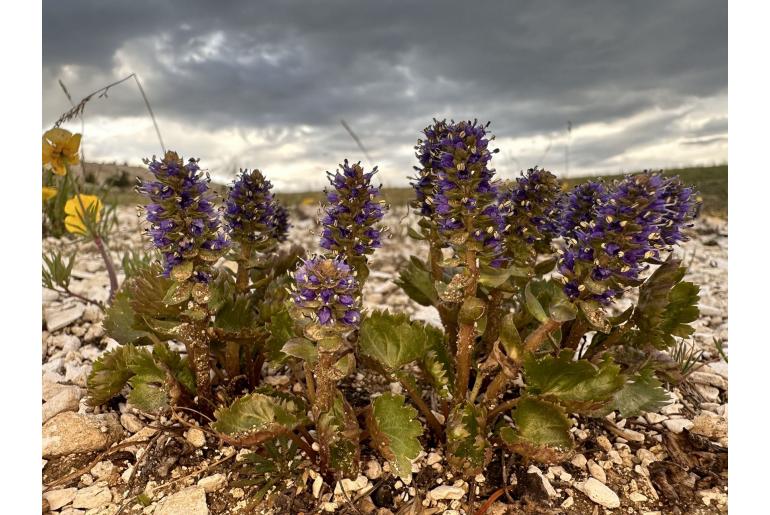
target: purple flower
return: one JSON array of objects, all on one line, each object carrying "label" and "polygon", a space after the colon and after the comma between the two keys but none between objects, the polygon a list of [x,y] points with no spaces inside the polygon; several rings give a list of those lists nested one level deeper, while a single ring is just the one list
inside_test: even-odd
[{"label": "purple flower", "polygon": [[224,217],[231,239],[243,245],[258,246],[263,250],[269,249],[275,241],[281,241],[285,240],[288,227],[288,214],[276,201],[271,191],[272,185],[259,170],[255,169],[251,171],[242,170],[229,190],[225,205]]},{"label": "purple flower", "polygon": [[145,208],[146,218],[150,225],[148,232],[154,246],[162,253],[164,264],[163,276],[169,276],[173,268],[188,260],[193,260],[195,269],[194,280],[207,281],[209,276],[210,260],[202,260],[199,256],[202,251],[218,250],[226,247],[228,243],[220,231],[220,222],[219,215],[213,207],[212,196],[208,189],[209,179],[200,170],[197,160],[191,158],[186,164],[176,152],[168,151],[162,160],[144,160],[155,180],[144,180],[136,190],[150,200]]},{"label": "purple flower", "polygon": [[365,173],[360,163],[350,164],[346,159],[336,173],[327,172],[328,178],[334,190],[325,190],[326,198],[323,215],[320,221],[323,227],[320,243],[321,247],[337,255],[348,259],[373,253],[375,249],[381,246],[381,228],[377,228],[385,213],[384,202],[381,198],[380,186],[371,185],[371,178],[377,171],[376,166],[371,172]]},{"label": "purple flower", "polygon": [[342,328],[356,326],[360,319],[360,302],[358,298],[358,284],[354,277],[351,267],[342,260],[316,256],[304,261],[294,274],[294,284],[292,290],[292,297],[295,305],[303,316],[309,316],[316,319],[321,326],[331,326],[336,325]]},{"label": "purple flower", "polygon": [[427,127],[422,131],[426,139],[419,139],[415,148],[420,167],[414,167],[418,173],[415,177],[411,177],[410,185],[415,189],[416,199],[410,204],[413,208],[418,209],[421,215],[430,219],[434,211],[434,200],[438,169],[442,167],[441,162],[440,142],[448,136],[448,125],[446,120],[434,120],[434,124]]},{"label": "purple flower", "polygon": [[505,225],[504,235],[506,254],[519,266],[534,266],[538,254],[552,254],[551,240],[559,234],[559,204],[561,196],[561,189],[557,179],[551,172],[533,167],[512,183],[507,184],[500,195],[500,203]]},{"label": "purple flower", "polygon": [[431,214],[443,244],[461,247],[473,242],[479,256],[483,261],[492,265],[500,266],[504,263],[502,242],[505,223],[498,197],[498,185],[494,177],[494,170],[488,167],[492,156],[497,150],[489,150],[489,143],[493,137],[489,137],[486,130],[489,124],[482,125],[473,120],[447,124],[442,121],[439,128],[430,133],[435,140],[425,147],[425,162],[432,172],[433,195],[428,204],[434,209]]},{"label": "purple flower", "polygon": [[574,188],[564,201],[561,226],[567,247],[560,260],[558,269],[565,278],[565,292],[572,298],[592,298],[606,304],[622,292],[624,287],[635,284],[649,265],[661,259],[661,252],[671,251],[672,245],[685,240],[686,236],[682,232],[696,215],[698,202],[692,189],[683,187],[678,178],[666,178],[657,173],[646,172],[627,176],[608,188],[602,183],[589,182]]}]

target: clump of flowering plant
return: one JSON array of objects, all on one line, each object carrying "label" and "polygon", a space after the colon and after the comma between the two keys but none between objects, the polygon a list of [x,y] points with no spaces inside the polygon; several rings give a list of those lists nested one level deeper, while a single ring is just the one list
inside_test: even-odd
[{"label": "clump of flowering plant", "polygon": [[[494,175],[489,123],[434,121],[417,147],[418,176],[412,179],[421,220],[408,234],[428,244],[428,262],[412,257],[397,281],[414,302],[438,309],[442,328],[415,321],[404,314],[362,309],[368,257],[382,244],[384,205],[379,187],[370,183],[374,172],[347,161],[330,178],[321,220],[320,254],[306,257],[301,249],[281,247],[288,228],[287,212],[275,201],[269,181],[258,171],[242,171],[224,200],[222,221],[195,160],[185,163],[173,152],[148,164],[156,177],[139,188],[148,198],[149,236],[162,253],[164,266],[152,265],[126,281],[107,317],[108,332],[124,345],[98,361],[88,382],[92,403],[103,403],[129,388],[128,402],[148,411],[171,412],[186,406],[211,418],[210,429],[224,442],[255,449],[249,460],[290,477],[293,471],[266,463],[281,459],[279,448],[318,467],[326,481],[359,475],[362,446],[366,441],[389,462],[391,472],[409,481],[413,463],[426,441],[443,448],[451,466],[465,478],[478,474],[500,450],[543,462],[560,462],[573,446],[568,414],[600,418],[615,410],[624,418],[659,408],[669,399],[657,376],[671,371],[653,350],[669,348],[675,338],[689,335],[698,313],[698,287],[683,280],[685,270],[671,252],[686,236],[700,204],[696,193],[676,179],[648,171],[611,182],[588,182],[564,193],[553,173],[534,167],[507,184]],[[357,367],[365,367],[402,386],[405,395],[388,393],[368,399],[350,399],[342,385]],[[262,384],[261,372],[266,363],[294,376],[293,388]],[[634,298],[634,305],[618,316],[612,310],[620,296]],[[185,356],[172,351],[165,342],[174,338],[187,345]]]}]

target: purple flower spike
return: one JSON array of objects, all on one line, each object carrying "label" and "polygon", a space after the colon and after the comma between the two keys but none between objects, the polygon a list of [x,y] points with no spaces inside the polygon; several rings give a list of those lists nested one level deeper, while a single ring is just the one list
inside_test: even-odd
[{"label": "purple flower spike", "polygon": [[284,208],[278,204],[271,191],[273,185],[263,175],[260,171],[255,169],[250,172],[243,169],[230,189],[226,200],[224,218],[230,234],[231,239],[243,245],[257,246],[267,248],[277,241],[284,241],[287,235],[288,227],[288,214]]},{"label": "purple flower spike", "polygon": [[353,275],[351,268],[341,260],[316,256],[307,260],[294,272],[294,283],[292,297],[295,305],[302,315],[311,317],[316,319],[320,325],[342,329],[349,329],[357,326],[360,320],[360,301],[358,297],[358,284]]},{"label": "purple flower spike", "polygon": [[378,226],[384,215],[387,207],[381,197],[380,186],[371,185],[371,178],[377,171],[376,166],[370,173],[365,173],[360,163],[350,164],[346,159],[337,173],[326,172],[333,190],[325,190],[326,202],[324,206],[324,214],[321,220],[323,230],[320,241],[321,247],[347,259],[368,255],[381,246],[382,227]]},{"label": "purple flower spike", "polygon": [[138,192],[148,198],[149,202],[145,208],[146,218],[150,225],[148,233],[154,245],[162,253],[164,268],[163,275],[169,277],[173,268],[189,260],[193,260],[196,269],[192,279],[206,283],[211,274],[209,270],[211,259],[204,260],[199,258],[202,252],[213,252],[226,248],[229,242],[220,231],[220,222],[219,213],[214,209],[212,195],[208,189],[209,178],[201,172],[197,160],[191,158],[186,164],[176,152],[168,151],[162,160],[144,160],[155,180],[145,180],[137,188]]},{"label": "purple flower spike", "polygon": [[657,173],[645,172],[616,181],[610,189],[601,183],[589,182],[574,188],[564,201],[561,228],[567,244],[567,249],[562,256],[558,269],[565,279],[565,292],[572,298],[590,298],[606,304],[623,291],[623,287],[637,282],[650,263],[659,262],[662,253],[672,250],[672,246],[688,238],[683,233],[697,213],[699,201],[691,188],[684,187],[678,178],[667,178]]}]

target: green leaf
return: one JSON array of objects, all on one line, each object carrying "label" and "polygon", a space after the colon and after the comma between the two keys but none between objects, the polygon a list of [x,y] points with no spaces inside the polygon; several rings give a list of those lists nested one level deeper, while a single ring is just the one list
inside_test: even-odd
[{"label": "green leaf", "polygon": [[107,309],[105,314],[104,327],[106,332],[110,337],[123,344],[138,343],[151,343],[151,333],[141,319],[137,318],[131,302],[131,293],[125,288],[120,288],[117,293],[111,304]]},{"label": "green leaf", "polygon": [[471,477],[481,472],[489,461],[491,453],[486,435],[486,409],[468,402],[456,406],[449,416],[446,427],[448,459],[451,466],[466,477]]},{"label": "green leaf", "polygon": [[153,348],[152,354],[145,349],[138,350],[132,357],[129,367],[134,374],[129,381],[131,388],[128,398],[129,403],[141,410],[152,413],[159,412],[171,404],[175,404],[184,393],[191,395],[195,393],[195,384],[192,372],[186,362],[177,352],[171,351],[166,343],[158,343]]},{"label": "green leaf", "polygon": [[387,393],[373,400],[371,415],[369,419],[369,430],[373,443],[380,453],[386,458],[397,475],[404,479],[411,477],[411,463],[419,454],[422,448],[418,438],[423,432],[423,428],[417,417],[417,411],[412,407],[405,404],[404,396]]},{"label": "green leaf", "polygon": [[186,301],[190,298],[194,283],[187,281],[186,282],[174,283],[163,298],[163,302],[167,305],[176,305]]},{"label": "green leaf", "polygon": [[361,322],[359,338],[359,346],[362,354],[377,361],[388,370],[395,370],[408,363],[418,360],[424,353],[426,348],[436,344],[442,340],[442,334],[438,329],[423,323],[410,320],[406,314],[392,314],[385,311],[375,311]]},{"label": "green leaf", "polygon": [[438,301],[438,295],[434,287],[432,276],[425,263],[416,257],[412,256],[406,268],[401,270],[399,274],[399,279],[394,282],[413,300],[419,304],[426,306],[437,305]]},{"label": "green leaf", "polygon": [[211,426],[219,432],[235,438],[242,445],[255,445],[277,436],[282,433],[292,431],[302,422],[303,414],[300,410],[301,403],[292,399],[281,398],[260,393],[252,393],[236,399],[229,407],[219,407],[214,414],[215,421]]},{"label": "green leaf", "polygon": [[622,388],[625,380],[620,373],[620,367],[609,360],[602,362],[599,367],[586,360],[573,361],[569,350],[560,353],[558,357],[547,355],[539,360],[530,354],[524,358],[524,370],[527,386],[527,392],[555,400],[571,411],[582,413],[593,411],[609,401],[615,392]]},{"label": "green leaf", "polygon": [[690,282],[682,282],[686,269],[680,266],[680,261],[670,258],[657,269],[640,287],[639,301],[633,317],[637,330],[631,333],[630,342],[640,346],[651,345],[659,349],[668,348],[675,343],[675,337],[687,337],[695,331],[689,324],[698,318],[699,287]]},{"label": "green leaf", "polygon": [[449,398],[454,377],[453,370],[453,360],[442,340],[431,338],[426,344],[426,349],[421,358],[419,365],[436,392],[441,398],[445,399]]},{"label": "green leaf", "polygon": [[502,346],[508,356],[518,362],[522,351],[522,342],[521,337],[516,327],[512,313],[508,313],[502,318],[499,337]]},{"label": "green leaf", "polygon": [[293,321],[287,309],[273,315],[266,327],[270,335],[265,344],[265,351],[269,360],[274,361],[280,361],[285,357],[281,351],[285,344],[294,337]]},{"label": "green leaf", "polygon": [[184,307],[177,305],[169,305],[164,302],[164,298],[175,283],[171,280],[161,276],[161,268],[157,263],[139,271],[136,275],[126,280],[122,288],[129,292],[131,308],[139,315],[145,316],[160,320],[177,319]]},{"label": "green leaf", "polygon": [[322,448],[322,452],[327,454],[328,461],[331,469],[340,473],[346,477],[355,477],[359,474],[360,452],[360,432],[355,411],[345,399],[341,392],[337,391],[332,407],[328,412],[319,414],[317,426],[318,440]]},{"label": "green leaf", "polygon": [[407,229],[407,235],[412,238],[416,240],[424,240],[427,238],[410,226],[408,226]]},{"label": "green leaf", "polygon": [[534,270],[535,275],[541,276],[553,270],[559,260],[555,257],[551,257],[539,262],[535,265]]},{"label": "green leaf", "polygon": [[464,300],[460,308],[458,315],[458,321],[462,324],[472,324],[481,319],[485,312],[486,308],[486,304],[483,300],[476,297],[469,297]]},{"label": "green leaf", "polygon": [[670,396],[662,387],[661,383],[655,378],[652,369],[643,369],[629,380],[622,389],[615,393],[611,403],[597,413],[601,417],[614,410],[618,410],[623,418],[627,418],[637,416],[644,412],[655,412],[670,402]]},{"label": "green leaf", "polygon": [[540,280],[536,279],[530,281],[525,288],[525,304],[530,314],[537,320],[542,323],[550,319],[560,322],[564,322],[575,319],[577,313],[577,308],[573,302],[571,302],[564,292],[562,286],[554,280]]},{"label": "green leaf", "polygon": [[219,310],[215,318],[214,327],[228,333],[241,337],[246,337],[254,334],[258,332],[258,321],[253,302],[251,297],[247,295],[238,295],[231,299],[227,300]]},{"label": "green leaf", "polygon": [[569,431],[571,424],[564,411],[560,406],[543,400],[526,396],[520,398],[514,411],[512,417],[516,425],[515,430],[507,426],[501,428],[499,435],[509,449],[527,458],[542,462],[551,462],[558,461],[562,452],[572,448],[572,439]]},{"label": "green leaf", "polygon": [[87,380],[88,400],[89,405],[96,406],[104,404],[120,393],[123,388],[135,373],[128,367],[135,353],[139,352],[133,345],[127,344],[102,354],[94,363]]},{"label": "green leaf", "polygon": [[526,268],[513,265],[507,268],[498,268],[482,265],[479,271],[479,283],[490,288],[496,288],[500,287],[512,277],[523,279],[530,278],[533,274],[533,270]]},{"label": "green leaf", "polygon": [[295,337],[286,341],[281,350],[284,354],[301,359],[312,365],[318,360],[318,352],[313,342],[303,337]]}]

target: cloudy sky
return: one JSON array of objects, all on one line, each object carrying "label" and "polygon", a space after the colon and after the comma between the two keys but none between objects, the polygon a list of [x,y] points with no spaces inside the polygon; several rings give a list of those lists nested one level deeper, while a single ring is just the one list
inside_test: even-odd
[{"label": "cloudy sky", "polygon": [[[538,164],[565,175],[567,148],[571,175],[727,162],[727,3],[721,0],[631,1],[389,1],[363,2],[355,1],[67,0],[43,0],[43,128],[47,128],[70,106],[56,80],[61,80],[76,99],[133,72],[137,73],[156,113],[165,144],[186,156],[197,156],[216,179],[228,179],[238,167],[261,168],[281,190],[317,188],[344,157],[369,163],[339,121],[344,119],[359,136],[386,185],[405,185],[415,163],[413,145],[432,117],[489,120],[500,151],[493,163],[502,177],[513,177],[521,170]],[[84,146],[89,159],[137,163],[161,150],[136,85],[129,81],[109,91],[109,98],[94,99],[86,108]]]}]

